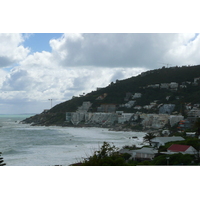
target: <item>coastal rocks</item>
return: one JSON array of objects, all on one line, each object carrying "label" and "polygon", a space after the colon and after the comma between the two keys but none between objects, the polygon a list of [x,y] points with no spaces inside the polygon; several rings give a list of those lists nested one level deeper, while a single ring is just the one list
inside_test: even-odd
[{"label": "coastal rocks", "polygon": [[33,126],[38,126],[36,125],[43,126],[58,125],[62,125],[62,123],[60,121],[63,117],[62,113],[51,113],[48,112],[44,113],[38,114],[29,118],[27,118],[24,120],[20,122],[26,124],[31,124]]}]

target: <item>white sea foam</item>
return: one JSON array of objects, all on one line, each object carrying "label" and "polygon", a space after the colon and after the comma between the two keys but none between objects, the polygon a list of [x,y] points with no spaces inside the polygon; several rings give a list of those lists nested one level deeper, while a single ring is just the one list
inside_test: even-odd
[{"label": "white sea foam", "polygon": [[[62,127],[39,127],[35,126],[33,127],[28,125],[16,123],[16,117],[14,118],[10,117],[8,122],[8,118],[0,117],[0,123],[3,125],[0,129],[0,152],[2,152],[2,157],[4,158],[4,162],[9,166],[40,166],[63,165],[69,165],[79,161],[91,154],[94,150],[99,148],[103,143],[105,141],[111,143],[120,148],[125,145],[131,145],[133,144],[140,145],[143,141],[142,137],[146,134],[141,132],[122,132],[108,131],[108,129],[100,128],[84,128]],[[139,138],[133,139],[134,135]]]}]

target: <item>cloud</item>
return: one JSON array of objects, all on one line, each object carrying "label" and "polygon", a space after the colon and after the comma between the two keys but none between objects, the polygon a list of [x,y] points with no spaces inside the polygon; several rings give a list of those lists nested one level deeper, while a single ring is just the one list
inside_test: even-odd
[{"label": "cloud", "polygon": [[[0,98],[1,102],[6,101],[24,102],[26,104],[32,102],[38,102],[38,109],[41,109],[40,104],[44,105],[45,101],[48,105],[48,99],[53,99],[54,103],[62,102],[68,100],[72,98],[72,96],[77,96],[90,92],[98,87],[105,87],[111,83],[109,82],[116,81],[112,79],[116,79],[127,78],[131,75],[135,75],[145,70],[141,69],[136,70],[129,68],[127,74],[120,68],[115,69],[105,68],[88,68],[82,69],[81,67],[73,68],[68,68],[66,69],[62,67],[53,68],[51,69],[43,67],[34,69],[34,67],[24,69],[20,66],[15,68],[9,73],[5,77],[1,87]],[[33,107],[31,112],[37,109]],[[41,112],[41,110],[36,112]]]},{"label": "cloud", "polygon": [[[52,52],[43,51],[41,52],[29,53],[29,49],[23,47],[23,42],[26,37],[19,34],[9,35],[0,35],[0,39],[5,49],[0,48],[0,66],[11,66],[16,63],[19,63],[10,71],[4,71],[1,67],[0,72],[0,96],[1,104],[11,104],[6,107],[12,109],[16,105],[16,112],[20,112],[19,106],[29,109],[28,112],[40,112],[49,106],[49,99],[53,99],[53,105],[60,102],[70,99],[72,96],[76,96],[93,91],[98,87],[105,87],[113,81],[125,79],[139,74],[144,71],[151,69],[159,68],[164,65],[159,63],[170,63],[176,65],[186,64],[193,60],[193,64],[198,64],[200,61],[200,36],[193,34],[63,34],[61,38],[49,40]],[[2,107],[0,105],[0,109],[7,109]]]},{"label": "cloud", "polygon": [[190,34],[185,34],[183,35],[179,35],[179,36],[178,40],[173,42],[173,48],[169,49],[170,50],[166,53],[165,58],[166,62],[168,60],[173,63],[181,66],[182,65],[195,65],[200,64],[200,35]]},{"label": "cloud", "polygon": [[117,34],[65,34],[60,38],[56,40],[56,39],[50,41],[50,45],[52,48],[52,56],[58,59],[58,64],[65,67],[74,66],[84,66],[107,67],[138,67],[155,68],[155,63],[161,60],[162,61],[167,62],[167,61],[176,47],[180,48],[191,40],[191,38],[194,38],[195,34],[147,34],[145,33],[141,34],[137,33],[131,34],[130,33],[124,34],[119,33]]},{"label": "cloud", "polygon": [[24,40],[22,36],[22,34],[16,34],[12,33],[8,34],[4,33],[0,33],[0,45],[1,43],[0,52],[0,67],[5,67],[10,66],[19,62],[20,60],[25,59],[29,52],[29,49],[24,47],[23,47],[22,43]]}]

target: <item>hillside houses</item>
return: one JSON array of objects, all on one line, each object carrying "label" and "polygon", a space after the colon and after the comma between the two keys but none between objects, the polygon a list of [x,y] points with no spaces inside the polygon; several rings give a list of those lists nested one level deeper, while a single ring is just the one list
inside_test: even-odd
[{"label": "hillside houses", "polygon": [[[133,125],[138,124],[142,126],[143,130],[151,129],[160,130],[167,126],[172,127],[177,125],[177,131],[183,131],[189,128],[191,128],[197,118],[200,117],[200,103],[193,104],[189,102],[184,102],[180,105],[180,109],[176,104],[166,102],[178,101],[183,99],[183,95],[175,92],[180,88],[183,89],[188,87],[188,86],[192,87],[198,85],[200,80],[200,77],[196,77],[193,82],[187,81],[180,83],[175,82],[150,84],[134,93],[130,92],[126,92],[122,104],[104,103],[108,97],[108,93],[102,93],[102,95],[98,95],[95,99],[98,103],[94,110],[92,107],[92,103],[88,102],[83,102],[82,106],[78,107],[77,112],[66,113],[66,122],[71,123],[75,125],[82,123],[88,124],[109,125],[131,123],[130,120],[134,118],[135,114],[140,112],[139,117],[140,117],[140,121],[132,123]],[[159,100],[152,99],[152,95],[150,101],[142,99],[148,97],[148,92],[145,91],[144,88],[148,88],[159,89],[164,91],[169,89],[169,93],[164,92],[165,96],[163,102],[158,98]],[[184,119],[184,116],[180,114],[183,113],[187,114],[187,119]],[[120,114],[116,112],[120,110],[124,111]],[[151,90],[149,90],[149,94],[151,95]],[[153,90],[157,92],[157,90]]]},{"label": "hillside houses", "polygon": [[197,86],[200,82],[200,77],[196,77],[198,78],[194,78],[193,82],[189,81],[187,81],[180,83],[175,82],[165,83],[160,83],[148,85],[145,87],[143,88],[153,88],[168,89],[173,91],[177,91],[178,89],[179,88],[184,89],[182,88],[187,88],[188,84],[189,85]]},{"label": "hillside houses", "polygon": [[77,125],[80,123],[91,124],[108,125],[112,125],[116,123],[121,124],[137,120],[140,118],[141,122],[140,122],[143,127],[143,129],[160,129],[164,128],[166,124],[171,123],[169,124],[173,125],[177,123],[182,119],[183,119],[183,116],[178,116],[166,114],[156,114],[134,113],[125,113],[122,111],[115,111],[116,108],[115,105],[106,104],[100,105],[102,106],[97,108],[98,112],[89,112],[89,110],[92,105],[90,102],[83,102],[83,105],[79,107],[78,108],[76,112],[67,112],[66,115],[66,121],[67,123],[71,123],[75,125]]},{"label": "hillside houses", "polygon": [[143,114],[142,116],[141,114],[141,118],[144,120],[140,123],[142,124],[144,129],[158,129],[162,128],[168,123],[169,117],[168,115],[162,114],[164,115],[154,114]]},{"label": "hillside houses", "polygon": [[[89,110],[92,105],[90,102],[83,102],[82,106],[78,107],[77,111],[75,112],[67,112],[66,115],[66,122],[69,123],[73,123],[71,124],[77,125],[82,122],[83,123],[90,124],[109,125],[113,125],[114,123],[123,124],[129,122],[131,118],[138,118],[138,113],[125,113],[122,111],[116,111],[116,105],[112,104],[103,104],[99,107],[97,108],[97,112],[89,112]],[[139,116],[140,116],[141,122],[140,122],[143,127],[143,129],[161,129],[165,127],[168,123],[171,127],[177,124],[179,128],[179,130],[182,130],[188,127],[182,115],[171,115],[172,110],[173,112],[174,105],[172,104],[165,104],[160,107],[159,114],[155,114],[151,113],[151,114],[140,113]],[[151,108],[156,105],[154,101],[154,104],[151,104],[149,108],[146,106],[147,107],[143,107],[147,109]],[[130,101],[130,107],[135,103],[131,101]],[[135,106],[134,108],[138,107],[139,110],[141,106]],[[198,109],[196,112],[200,113]]]}]

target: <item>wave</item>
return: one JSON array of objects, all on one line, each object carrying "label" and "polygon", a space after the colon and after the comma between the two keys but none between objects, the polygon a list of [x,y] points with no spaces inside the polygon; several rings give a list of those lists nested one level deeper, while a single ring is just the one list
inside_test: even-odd
[{"label": "wave", "polygon": [[25,153],[24,151],[20,151],[15,149],[10,148],[8,149],[7,149],[3,151],[2,152],[3,156],[4,155],[16,154]]}]

